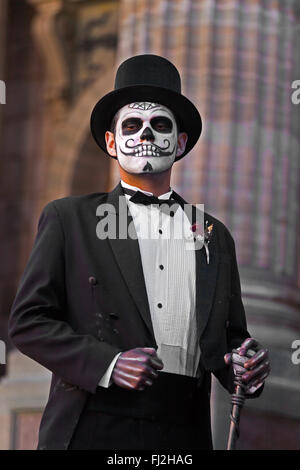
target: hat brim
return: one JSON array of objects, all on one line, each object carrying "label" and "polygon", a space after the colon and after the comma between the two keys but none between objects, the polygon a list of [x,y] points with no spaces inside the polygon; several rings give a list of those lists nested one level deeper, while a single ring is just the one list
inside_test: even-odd
[{"label": "hat brim", "polygon": [[[202,128],[202,122],[201,117],[197,109],[191,101],[183,95],[174,91],[164,88],[147,85],[134,85],[111,91],[99,100],[94,107],[91,116],[90,122],[92,135],[99,146],[105,153],[111,156],[107,151],[105,139],[105,132],[110,130],[112,119],[118,110],[127,104],[134,102],[145,101],[159,103],[166,106],[174,113],[179,124],[179,128],[180,132],[186,132],[188,136],[185,152],[174,160],[177,161],[184,157],[193,148],[200,136]],[[118,157],[111,157],[116,159]]]}]

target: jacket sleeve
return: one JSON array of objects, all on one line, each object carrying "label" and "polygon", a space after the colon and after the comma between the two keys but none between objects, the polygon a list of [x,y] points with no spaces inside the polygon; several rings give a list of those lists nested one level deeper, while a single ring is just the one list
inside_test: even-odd
[{"label": "jacket sleeve", "polygon": [[244,306],[242,300],[240,279],[236,256],[235,244],[233,239],[230,234],[231,256],[231,287],[229,307],[229,312],[227,334],[227,340],[228,352],[231,352],[233,348],[239,347],[244,340],[251,335],[247,332],[247,325]]},{"label": "jacket sleeve", "polygon": [[[242,299],[240,279],[236,256],[235,244],[233,238],[228,231],[231,260],[231,287],[229,307],[228,328],[226,329],[227,335],[227,352],[231,352],[233,348],[239,348],[245,339],[251,336],[247,330],[247,325],[245,311]],[[214,372],[214,374],[225,388],[232,394],[234,390],[234,374],[232,364]],[[263,389],[262,385],[256,392],[251,395],[247,395],[248,398],[255,398],[259,396]]]},{"label": "jacket sleeve", "polygon": [[75,332],[65,320],[65,314],[67,306],[65,287],[65,242],[63,229],[55,203],[54,200],[45,206],[39,219],[37,233],[32,251],[22,277],[11,309],[8,328],[10,337],[17,348],[26,355],[35,360],[65,381],[90,392],[94,393],[99,382],[114,357],[121,350],[111,345],[100,341],[94,336]]}]

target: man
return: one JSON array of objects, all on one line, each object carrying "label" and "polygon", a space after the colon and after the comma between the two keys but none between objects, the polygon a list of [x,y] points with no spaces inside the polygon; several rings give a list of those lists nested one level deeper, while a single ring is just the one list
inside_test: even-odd
[{"label": "man", "polygon": [[[209,403],[211,371],[230,393],[234,388],[234,374],[241,367],[247,397],[259,396],[270,369],[268,355],[247,332],[234,244],[229,232],[221,222],[194,207],[188,212],[185,201],[169,187],[172,165],[192,149],[201,134],[201,118],[195,106],[181,94],[180,76],[173,64],[161,57],[153,55],[140,55],[123,62],[117,71],[115,89],[99,100],[91,115],[91,129],[97,143],[107,154],[118,160],[121,182],[110,192],[67,197],[48,203],[41,214],[35,244],[21,281],[11,312],[9,327],[11,338],[20,350],[52,371],[53,375],[48,402],[41,422],[38,449],[212,449]],[[237,347],[244,366],[235,363],[231,350]],[[252,358],[248,358],[250,348],[257,352]],[[186,236],[176,237],[174,231],[184,232]],[[206,229],[201,231],[201,216]]]}]

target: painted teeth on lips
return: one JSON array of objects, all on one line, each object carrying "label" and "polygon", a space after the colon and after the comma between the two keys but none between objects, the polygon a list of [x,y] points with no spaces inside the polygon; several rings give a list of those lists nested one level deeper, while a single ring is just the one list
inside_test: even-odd
[{"label": "painted teeth on lips", "polygon": [[137,148],[135,148],[135,156],[159,156],[159,153],[154,146],[148,144],[144,144],[142,145],[141,145]]}]

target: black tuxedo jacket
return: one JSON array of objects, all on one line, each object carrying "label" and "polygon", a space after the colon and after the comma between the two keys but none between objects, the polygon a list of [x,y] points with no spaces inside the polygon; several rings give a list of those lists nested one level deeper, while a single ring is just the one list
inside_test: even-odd
[{"label": "black tuxedo jacket", "polygon": [[[117,223],[120,219],[119,206],[119,197],[125,199],[120,182],[111,192],[67,197],[50,202],[44,208],[39,219],[38,230],[32,251],[18,288],[9,319],[9,335],[19,350],[52,371],[52,379],[48,401],[41,422],[38,449],[67,449],[88,396],[96,391],[97,385],[115,355],[119,352],[138,347],[157,347],[151,320],[138,243],[138,239],[98,239],[95,228],[103,216],[96,215],[98,205],[106,203],[115,210]],[[202,372],[206,374],[207,386],[205,409],[209,409],[210,377],[212,371],[229,392],[233,391],[232,369],[224,366],[224,354],[239,346],[245,338],[250,336],[247,330],[233,238],[222,223],[205,212],[203,219],[214,226],[210,243],[210,264],[206,260],[205,248],[196,251],[196,304]],[[207,430],[211,429],[207,413]],[[129,215],[128,223],[133,221]]]}]

